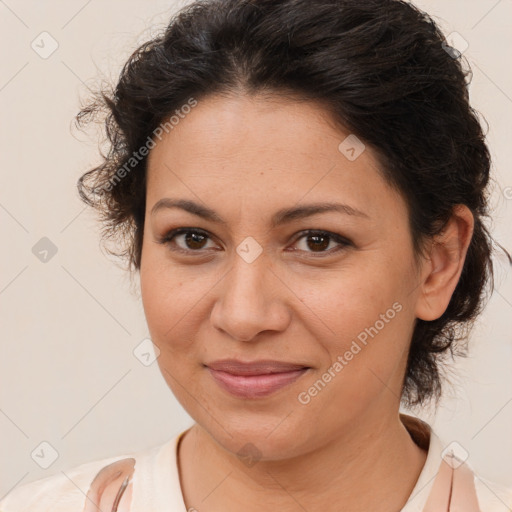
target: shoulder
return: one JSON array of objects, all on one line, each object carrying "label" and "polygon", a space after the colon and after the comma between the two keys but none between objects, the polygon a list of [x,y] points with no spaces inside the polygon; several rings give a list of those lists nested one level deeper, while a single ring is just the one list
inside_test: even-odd
[{"label": "shoulder", "polygon": [[[434,432],[430,425],[418,418],[401,414],[400,416],[404,424],[417,444],[428,451],[426,463],[417,485],[418,489],[412,492],[415,494],[423,492],[424,496],[431,491],[434,479],[438,475],[441,462],[443,458],[443,454],[449,446]],[[467,463],[473,478],[475,491],[479,506],[480,512],[512,512],[512,485],[505,485],[492,481],[479,474],[477,470]]]},{"label": "shoulder", "polygon": [[[123,454],[84,463],[50,476],[22,485],[18,485],[0,500],[0,512],[89,512],[101,509],[105,512],[111,510],[118,494],[122,496],[119,506],[131,504],[137,510],[143,510],[149,502],[166,503],[181,497],[176,461],[176,449],[178,441],[189,430],[185,430],[171,439]],[[169,488],[169,482],[176,482],[175,488]],[[165,504],[163,508],[153,507],[153,510],[165,510]],[[185,506],[178,502],[180,508]]]},{"label": "shoulder", "polygon": [[482,512],[510,512],[512,509],[512,487],[507,486],[494,482],[475,474],[474,482],[479,504]]},{"label": "shoulder", "polygon": [[87,493],[92,482],[100,470],[112,463],[133,455],[122,455],[97,460],[81,464],[70,469],[61,472],[14,488],[0,501],[0,512],[76,512],[82,512],[85,506]]}]

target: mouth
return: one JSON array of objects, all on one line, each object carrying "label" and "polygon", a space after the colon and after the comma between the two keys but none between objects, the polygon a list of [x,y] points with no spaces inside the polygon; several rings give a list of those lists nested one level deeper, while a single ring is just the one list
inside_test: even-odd
[{"label": "mouth", "polygon": [[305,365],[278,361],[263,360],[251,362],[245,362],[234,360],[222,360],[203,365],[208,369],[214,380],[222,389],[239,398],[252,399],[267,397],[295,381],[308,372],[311,368]]}]

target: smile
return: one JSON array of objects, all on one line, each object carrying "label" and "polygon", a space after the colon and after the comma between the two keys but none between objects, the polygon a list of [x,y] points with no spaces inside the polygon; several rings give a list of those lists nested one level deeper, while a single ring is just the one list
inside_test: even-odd
[{"label": "smile", "polygon": [[243,363],[231,361],[226,361],[208,365],[207,367],[214,380],[222,389],[239,398],[253,399],[266,397],[285,387],[298,379],[307,372],[310,368],[304,366],[273,362]]}]

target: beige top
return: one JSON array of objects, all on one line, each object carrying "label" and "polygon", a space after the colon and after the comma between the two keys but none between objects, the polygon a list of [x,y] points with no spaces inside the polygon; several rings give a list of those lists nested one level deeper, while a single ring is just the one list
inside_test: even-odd
[{"label": "beige top", "polygon": [[[116,494],[125,494],[119,504],[118,512],[187,512],[181,490],[177,462],[177,447],[187,429],[165,443],[143,450],[114,457],[106,458],[83,464],[66,471],[15,488],[0,501],[0,512],[80,512],[98,510],[94,504],[101,505],[102,512],[112,512]],[[512,490],[473,475],[467,468],[469,479],[476,495],[478,505],[466,506],[465,499],[471,499],[471,494],[461,485],[463,499],[462,508],[447,504],[452,494],[450,484],[457,481],[441,456],[445,446],[426,424],[409,416],[401,415],[401,419],[415,441],[421,446],[428,449],[427,459],[408,501],[400,512],[443,512],[447,510],[456,510],[488,512],[510,512],[512,508]],[[131,477],[126,488],[119,493],[125,474]],[[98,497],[103,493],[104,500],[100,502]],[[453,474],[464,474],[457,469]],[[448,487],[443,488],[443,482],[448,482]]]}]

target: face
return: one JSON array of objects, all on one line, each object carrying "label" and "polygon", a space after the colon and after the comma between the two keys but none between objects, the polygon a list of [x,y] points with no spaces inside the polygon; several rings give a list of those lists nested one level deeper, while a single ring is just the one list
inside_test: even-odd
[{"label": "face", "polygon": [[[151,337],[160,352],[158,363],[166,382],[189,415],[228,451],[235,453],[247,443],[253,443],[268,460],[295,456],[325,444],[372,419],[396,416],[407,354],[416,316],[418,270],[415,265],[406,202],[382,179],[374,153],[331,123],[323,109],[315,104],[256,97],[210,97],[202,100],[152,148],[148,161],[147,202],[140,274],[142,298]],[[235,376],[240,395],[226,389],[207,366],[225,358],[248,362],[270,360],[296,364],[308,369],[275,377],[284,386],[267,388],[263,382]],[[312,206],[327,203],[342,205],[335,209],[314,212]],[[170,200],[196,203],[195,210],[171,205]]]}]

